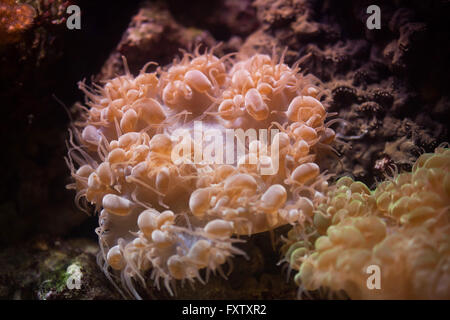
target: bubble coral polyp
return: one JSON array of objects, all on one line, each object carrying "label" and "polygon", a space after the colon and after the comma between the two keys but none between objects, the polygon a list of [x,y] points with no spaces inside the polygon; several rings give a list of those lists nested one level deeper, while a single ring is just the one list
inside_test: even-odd
[{"label": "bubble coral polyp", "polygon": [[[283,58],[259,54],[236,62],[230,56],[216,57],[212,51],[203,53],[185,54],[181,60],[175,60],[171,66],[149,73],[145,72],[147,66],[135,77],[128,72],[108,81],[102,86],[96,85],[92,89],[80,82],[80,87],[87,96],[85,106],[79,105],[82,117],[71,132],[68,162],[75,182],[69,186],[77,191],[76,202],[82,207],[86,202],[92,204],[99,215],[98,233],[104,272],[111,278],[119,274],[125,290],[139,298],[134,284],[137,280],[145,287],[149,278],[159,287],[161,281],[171,294],[175,288],[174,280],[204,281],[200,269],[206,269],[206,280],[211,272],[225,275],[221,267],[235,255],[247,255],[235,245],[241,241],[234,236],[267,231],[288,223],[295,224],[311,215],[314,204],[327,187],[326,176],[315,162],[316,154],[334,140],[334,133],[325,122],[327,112],[317,97],[319,90],[306,82],[296,65],[292,68],[283,63]],[[181,143],[196,144],[193,137],[193,120],[202,121],[208,127],[220,130],[244,128],[277,128],[278,132],[272,140],[279,144],[279,171],[274,175],[261,175],[257,169],[262,165],[270,165],[271,158],[257,153],[261,141],[247,142],[245,156],[229,164],[198,162],[187,157],[186,161],[173,161],[171,154],[179,140],[172,133],[179,128],[187,129],[188,135]],[[245,161],[252,153],[258,161],[253,165]]]},{"label": "bubble coral polyp", "polygon": [[[348,177],[341,178],[329,192],[326,201],[316,207],[312,225],[316,231],[315,235],[309,238],[300,236],[303,230],[292,230],[289,236],[290,240],[298,239],[290,247],[286,255],[292,268],[299,270],[295,278],[302,290],[308,291],[327,288],[335,292],[343,291],[352,299],[450,299],[450,149],[439,147],[434,152],[421,155],[415,163],[411,172],[401,173],[379,184],[375,190],[371,192],[363,183],[354,181]],[[380,288],[376,289],[367,287],[367,266],[376,265],[380,268]]]}]

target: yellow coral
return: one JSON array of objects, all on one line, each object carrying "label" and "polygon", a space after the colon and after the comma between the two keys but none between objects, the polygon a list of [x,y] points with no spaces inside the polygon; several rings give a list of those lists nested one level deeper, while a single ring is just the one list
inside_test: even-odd
[{"label": "yellow coral", "polygon": [[[450,149],[437,148],[434,153],[424,154],[419,157],[410,173],[402,173],[389,180],[383,182],[372,192],[363,184],[346,177],[340,179],[333,190],[329,192],[327,201],[318,206],[314,218],[314,226],[318,231],[315,237],[310,238],[310,247],[296,243],[287,254],[292,267],[299,270],[295,280],[304,290],[315,290],[325,286],[335,291],[344,290],[350,298],[359,299],[375,298],[390,299],[450,299],[450,223],[449,219],[450,197]],[[381,275],[381,289],[370,289],[366,284],[368,278],[367,267],[372,265],[379,266]],[[292,240],[298,236],[299,232],[292,231],[290,235]]]},{"label": "yellow coral", "polygon": [[[175,60],[173,64],[154,73],[145,73],[146,65],[136,78],[128,72],[92,89],[80,82],[80,88],[87,94],[86,106],[78,106],[84,115],[72,131],[69,154],[67,161],[75,181],[70,187],[77,191],[76,202],[82,204],[86,199],[100,213],[98,233],[104,262],[103,268],[109,277],[109,267],[120,271],[122,281],[129,292],[138,298],[132,279],[139,280],[145,287],[147,276],[158,286],[161,279],[171,294],[174,288],[173,280],[203,280],[199,270],[207,268],[206,278],[211,271],[223,274],[221,266],[237,254],[246,255],[236,247],[234,234],[252,234],[269,230],[289,223],[296,224],[311,216],[313,205],[327,187],[326,179],[315,162],[315,155],[320,146],[326,146],[333,141],[334,133],[324,122],[327,114],[320,101],[315,98],[319,90],[305,84],[297,67],[290,68],[275,58],[260,54],[233,64],[229,56],[218,58],[210,51],[200,55],[197,50],[193,55],[185,53],[181,60]],[[175,148],[196,146],[195,121],[202,121],[206,127],[216,129],[222,134],[227,129],[275,127],[281,129],[266,146],[279,145],[278,150],[269,156],[261,153],[263,143],[262,139],[245,142],[245,153],[228,164],[197,161],[190,151],[181,161],[175,161],[173,156]],[[262,175],[259,169],[265,166],[273,166],[274,155],[279,157],[280,168],[275,175]],[[175,134],[177,129],[185,130],[181,142]],[[257,160],[253,163],[248,161],[252,156]]]}]

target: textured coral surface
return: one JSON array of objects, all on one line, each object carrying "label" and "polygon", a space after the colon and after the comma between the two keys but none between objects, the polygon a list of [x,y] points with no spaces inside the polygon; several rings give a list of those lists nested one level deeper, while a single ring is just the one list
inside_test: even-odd
[{"label": "textured coral surface", "polygon": [[0,4],[0,35],[2,38],[2,42],[6,43],[17,42],[20,38],[20,34],[30,27],[33,21],[35,15],[35,11],[33,7],[27,4],[18,4],[13,0],[3,0]]}]

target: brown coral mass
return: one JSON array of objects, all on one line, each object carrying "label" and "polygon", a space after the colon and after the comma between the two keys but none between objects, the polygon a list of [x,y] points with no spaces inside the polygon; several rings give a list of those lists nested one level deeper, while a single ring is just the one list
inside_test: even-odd
[{"label": "brown coral mass", "polygon": [[0,37],[4,43],[11,43],[15,42],[19,40],[19,35],[31,26],[36,13],[33,7],[27,4],[16,4],[16,2],[12,0],[3,0],[0,4]]}]

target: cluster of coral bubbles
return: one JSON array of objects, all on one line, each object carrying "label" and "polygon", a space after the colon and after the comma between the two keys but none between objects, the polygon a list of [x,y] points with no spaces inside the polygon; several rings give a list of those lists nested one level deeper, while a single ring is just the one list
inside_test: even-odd
[{"label": "cluster of coral bubbles", "polygon": [[[445,184],[445,190],[425,192],[427,180],[414,181],[414,175],[400,175],[401,185],[396,180],[379,186],[374,194],[361,184],[342,178],[335,187],[328,187],[326,171],[319,168],[316,156],[334,150],[329,146],[335,139],[335,132],[329,127],[334,121],[325,122],[328,115],[320,100],[320,90],[310,84],[299,71],[298,63],[291,67],[285,64],[282,57],[257,54],[248,58],[238,59],[228,55],[218,59],[212,51],[187,53],[167,67],[148,73],[147,64],[135,78],[130,72],[90,88],[80,82],[80,87],[86,94],[86,105],[78,105],[81,117],[72,130],[67,161],[75,181],[70,187],[77,191],[76,202],[86,211],[91,203],[99,214],[98,234],[101,251],[99,258],[106,275],[114,281],[119,275],[124,291],[140,299],[135,283],[146,287],[149,280],[159,288],[162,283],[172,295],[176,280],[204,282],[213,273],[224,275],[223,264],[232,265],[233,255],[247,255],[236,246],[242,237],[274,229],[289,224],[293,226],[286,246],[293,245],[286,254],[287,260],[301,272],[296,278],[306,290],[313,290],[325,285],[333,289],[353,290],[342,285],[356,280],[358,272],[349,278],[340,275],[358,270],[382,254],[377,262],[384,265],[397,262],[390,260],[407,251],[415,257],[421,249],[431,245],[438,260],[431,261],[433,270],[442,269],[447,278],[432,281],[444,281],[448,289],[449,261],[448,214],[449,192],[449,151],[443,151],[439,161],[434,160],[444,174],[439,178],[418,169],[421,177]],[[224,133],[228,130],[277,130],[270,140],[243,136],[244,154],[236,154],[236,147],[222,152],[233,152],[232,162],[216,162],[196,156],[196,150],[205,146],[205,141],[196,139],[195,124],[199,120],[205,127]],[[416,252],[405,245],[412,238],[422,242],[410,246],[420,249]],[[277,171],[272,174],[262,174],[260,169],[276,167]],[[337,255],[345,257],[342,268],[337,268]],[[322,232],[329,236],[314,241]],[[182,137],[174,133],[180,129],[185,133]],[[336,285],[331,281],[336,277],[342,277]],[[416,206],[427,211],[415,213]],[[427,275],[416,274],[424,282]],[[399,281],[395,274],[385,276]],[[322,261],[324,255],[328,257],[326,266]],[[178,150],[190,151],[179,156]],[[418,229],[424,236],[416,237]],[[261,151],[271,149],[270,155]]]},{"label": "cluster of coral bubbles", "polygon": [[[382,182],[372,191],[363,183],[354,181],[348,177],[340,178],[329,191],[324,201],[316,207],[314,219],[306,226],[292,228],[288,236],[286,258],[292,268],[298,270],[295,280],[304,291],[331,289],[332,293],[345,292],[346,296],[355,299],[450,299],[450,149],[439,147],[434,152],[422,154],[415,163],[411,172],[400,173]],[[372,271],[377,278],[370,279]]]}]

